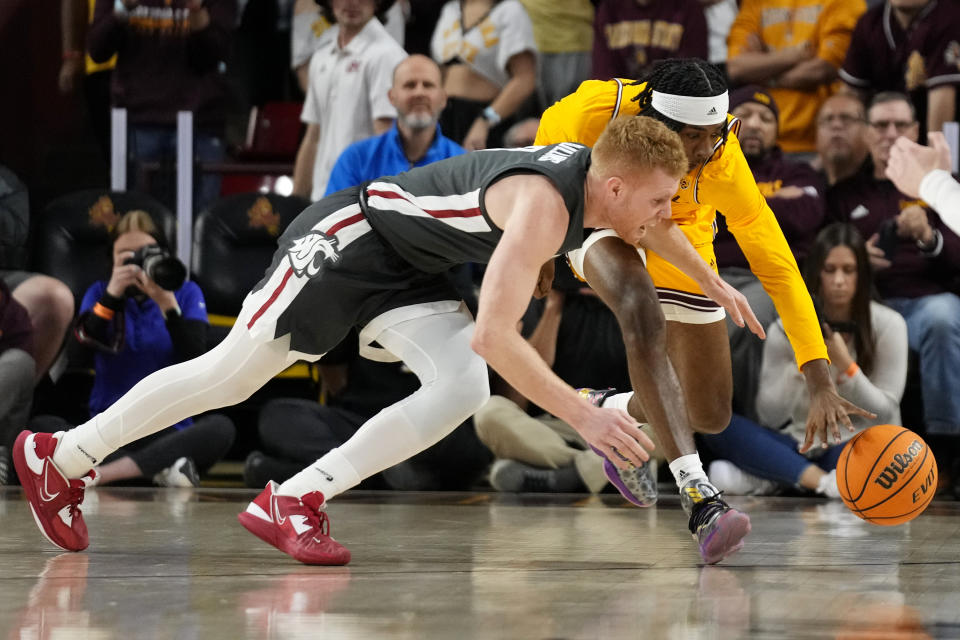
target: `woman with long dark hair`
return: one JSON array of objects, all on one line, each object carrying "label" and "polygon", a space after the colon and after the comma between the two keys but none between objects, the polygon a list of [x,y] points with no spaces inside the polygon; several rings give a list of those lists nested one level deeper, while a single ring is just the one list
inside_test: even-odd
[{"label": "woman with long dark hair", "polygon": [[[906,323],[898,313],[872,299],[872,273],[864,240],[852,225],[837,223],[824,228],[817,237],[805,264],[804,278],[811,295],[819,304],[831,368],[840,396],[878,415],[875,421],[853,416],[853,422],[858,431],[875,423],[900,424],[899,405],[905,385],[908,349]],[[756,408],[763,426],[735,414],[728,428],[720,434],[703,436],[703,441],[720,459],[710,464],[709,477],[716,486],[730,494],[768,494],[787,486],[798,486],[831,497],[838,497],[834,470],[844,444],[855,433],[841,431],[844,442],[800,454],[797,450],[804,437],[809,403],[802,374],[798,370],[780,319],[768,328]]]}]

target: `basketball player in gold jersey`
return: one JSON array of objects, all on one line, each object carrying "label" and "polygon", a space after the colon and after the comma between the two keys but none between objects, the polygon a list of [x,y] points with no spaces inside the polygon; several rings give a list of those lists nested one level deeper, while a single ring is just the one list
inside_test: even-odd
[{"label": "basketball player in gold jersey", "polygon": [[[738,121],[728,114],[727,84],[719,69],[700,59],[672,59],[659,64],[644,83],[631,80],[585,81],[577,90],[548,109],[542,117],[535,144],[542,145],[566,141],[592,145],[608,122],[617,117],[643,115],[656,118],[681,135],[690,166],[672,202],[672,221],[679,226],[704,260],[716,270],[712,241],[717,210],[726,216],[727,224],[780,314],[811,396],[805,439],[799,451],[810,451],[818,437],[824,448],[830,435],[839,442],[839,427],[853,428],[847,414],[873,416],[838,396],[836,391],[819,322],[793,256],[773,213],[759,191],[737,140]],[[681,503],[690,517],[690,529],[708,563],[711,548],[726,556],[743,546],[735,537],[750,530],[736,520],[705,475],[687,423],[644,413],[643,392],[650,387],[637,349],[631,343],[633,335],[650,335],[651,327],[632,327],[638,317],[636,296],[624,295],[625,287],[648,290],[650,274],[664,315],[667,349],[686,402],[690,428],[703,433],[720,433],[730,421],[733,382],[724,310],[707,298],[692,279],[651,251],[644,256],[608,230],[593,233],[580,249],[568,255],[572,269],[592,286],[618,317],[628,350],[631,378],[636,393],[617,394],[612,390],[584,393],[599,405],[626,409],[638,420],[651,422],[681,492]],[[641,505],[644,498],[610,477],[630,501]],[[615,467],[607,464],[608,476],[617,475]],[[731,538],[718,544],[717,535]],[[724,528],[722,519],[729,519],[732,525]],[[660,387],[668,393],[670,381]]]}]

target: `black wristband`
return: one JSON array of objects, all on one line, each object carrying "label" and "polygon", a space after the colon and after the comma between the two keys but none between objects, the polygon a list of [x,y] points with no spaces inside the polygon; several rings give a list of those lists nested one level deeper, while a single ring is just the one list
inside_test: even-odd
[{"label": "black wristband", "polygon": [[106,291],[105,290],[99,301],[101,305],[114,311],[122,310],[124,306],[124,299],[113,296]]}]

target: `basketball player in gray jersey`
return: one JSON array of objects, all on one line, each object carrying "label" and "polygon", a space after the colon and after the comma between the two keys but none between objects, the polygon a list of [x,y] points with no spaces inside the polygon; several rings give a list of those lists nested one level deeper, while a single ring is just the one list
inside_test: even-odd
[{"label": "basketball player in gray jersey", "polygon": [[[247,297],[233,330],[219,346],[196,359],[164,369],[144,379],[106,411],[73,430],[52,434],[21,432],[14,447],[14,462],[39,527],[49,540],[65,550],[84,550],[89,536],[79,506],[97,463],[117,448],[197,413],[242,401],[295,360],[315,360],[339,342],[351,327],[358,326],[365,355],[404,361],[423,383],[417,392],[373,417],[348,441],[281,485],[271,482],[238,518],[249,532],[307,564],[347,564],[351,553],[331,536],[324,501],[434,444],[479,408],[489,397],[485,360],[531,401],[571,424],[592,445],[623,468],[646,461],[652,444],[626,412],[595,407],[557,377],[515,329],[533,291],[550,285],[537,282],[542,266],[557,254],[580,246],[586,228],[610,228],[634,246],[649,246],[685,270],[736,319],[756,322],[742,296],[717,277],[669,220],[671,199],[688,164],[678,135],[652,119],[637,117],[611,123],[592,151],[579,145],[565,144],[514,151],[486,151],[444,161],[329,196],[305,210],[287,229],[265,277]],[[475,323],[441,275],[450,265],[466,261],[488,262]]]}]

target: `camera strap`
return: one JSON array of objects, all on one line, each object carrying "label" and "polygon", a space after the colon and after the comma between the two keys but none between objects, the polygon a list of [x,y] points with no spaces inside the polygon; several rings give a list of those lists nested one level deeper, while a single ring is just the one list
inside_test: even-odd
[{"label": "camera strap", "polygon": [[115,326],[112,340],[108,344],[95,337],[88,334],[84,328],[84,323],[87,317],[94,312],[86,311],[80,314],[74,323],[73,330],[74,336],[81,344],[92,347],[100,351],[111,354],[117,354],[125,347],[125,314],[122,309],[115,312],[115,315],[112,320]]}]

